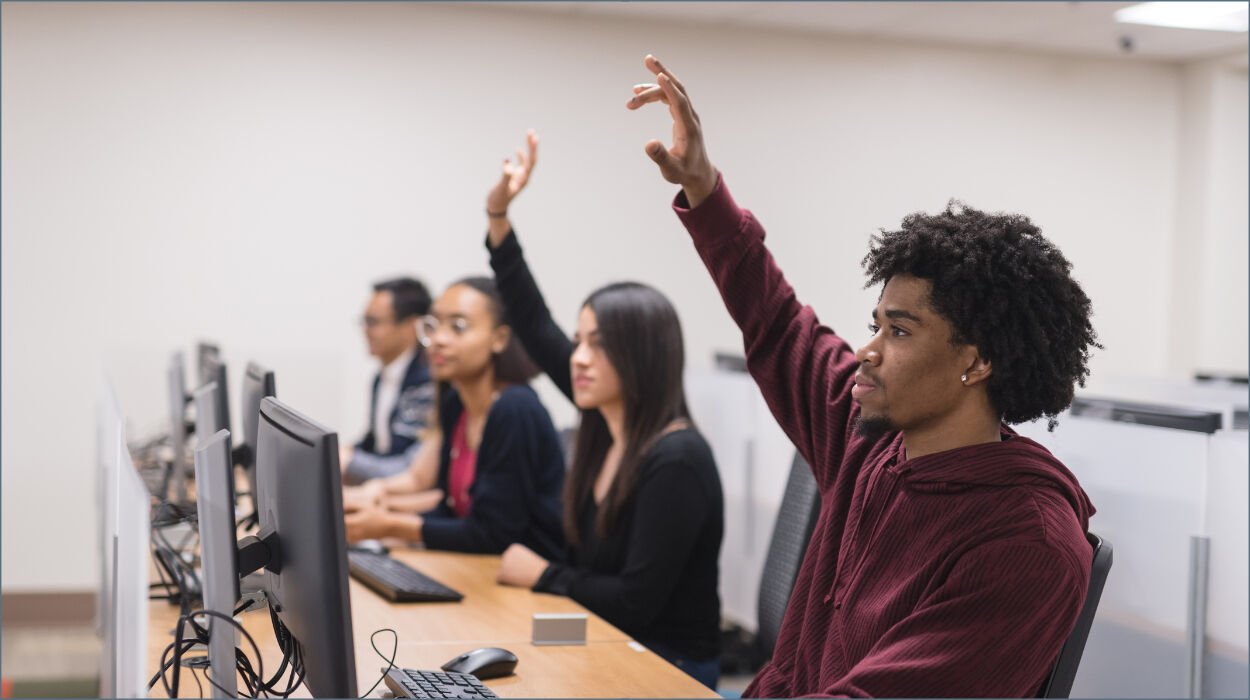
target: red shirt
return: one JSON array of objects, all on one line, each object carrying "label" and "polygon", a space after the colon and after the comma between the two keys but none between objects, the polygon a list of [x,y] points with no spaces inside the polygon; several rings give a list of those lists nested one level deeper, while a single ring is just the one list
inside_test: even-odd
[{"label": "red shirt", "polygon": [[[813,308],[801,305],[764,244],[764,230],[750,213],[737,207],[721,179],[712,194],[692,211],[681,193],[673,204],[743,334],[748,367],[777,421],[811,466],[821,492],[821,513],[795,585],[772,658],[744,692],[744,697],[852,696],[857,697],[1019,697],[1035,695],[1075,622],[1086,593],[1093,554],[1084,536],[1093,508],[1074,476],[1043,447],[1003,427],[1003,441],[906,459],[898,432],[873,442],[855,434],[851,426],[859,408],[849,395],[858,363],[849,344],[819,323]],[[830,274],[853,274],[834,261],[830,261]]]},{"label": "red shirt", "polygon": [[467,412],[463,412],[456,424],[452,437],[448,483],[449,492],[448,496],[454,511],[461,518],[467,517],[471,506],[471,498],[469,490],[474,481],[476,469],[477,452],[469,447],[467,436]]}]

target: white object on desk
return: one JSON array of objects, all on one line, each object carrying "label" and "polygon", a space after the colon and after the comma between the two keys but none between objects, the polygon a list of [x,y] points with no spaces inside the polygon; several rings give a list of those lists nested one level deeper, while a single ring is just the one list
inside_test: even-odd
[{"label": "white object on desk", "polygon": [[532,644],[537,645],[586,645],[587,614],[583,613],[533,613],[533,621]]}]

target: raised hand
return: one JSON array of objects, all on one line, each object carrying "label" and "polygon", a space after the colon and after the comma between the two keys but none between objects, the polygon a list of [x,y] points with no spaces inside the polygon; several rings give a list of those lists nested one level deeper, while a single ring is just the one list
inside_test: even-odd
[{"label": "raised hand", "polygon": [[718,173],[707,157],[699,117],[691,105],[684,85],[652,55],[647,55],[644,64],[656,77],[656,84],[637,84],[633,90],[635,94],[627,103],[627,108],[635,110],[646,104],[658,101],[668,105],[673,121],[673,145],[666,149],[660,140],[651,140],[643,147],[648,156],[659,165],[662,176],[668,181],[682,186],[690,206],[695,207],[715,188]]},{"label": "raised hand", "polygon": [[511,202],[527,184],[536,161],[538,137],[531,128],[527,133],[527,149],[516,148],[517,159],[515,163],[505,158],[501,167],[501,177],[487,195],[486,209],[490,222],[490,240],[492,247],[500,244],[510,228],[507,218],[507,210]]}]

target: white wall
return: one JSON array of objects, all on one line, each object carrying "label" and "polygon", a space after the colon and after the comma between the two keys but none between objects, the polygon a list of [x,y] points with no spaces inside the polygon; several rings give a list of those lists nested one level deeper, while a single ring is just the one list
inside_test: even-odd
[{"label": "white wall", "polygon": [[[860,341],[876,291],[864,291],[859,266],[869,236],[915,210],[937,210],[952,196],[984,209],[1025,211],[1063,248],[1094,302],[1105,350],[1093,368],[1137,375],[1188,372],[1170,360],[1165,313],[1180,286],[1196,284],[1203,271],[1176,276],[1170,257],[1177,231],[1183,79],[1179,67],[1131,61],[1047,56],[706,27],[526,14],[508,9],[411,4],[29,4],[0,6],[2,197],[3,589],[84,589],[95,585],[92,394],[101,368],[112,374],[134,436],[160,427],[167,355],[203,337],[220,342],[230,365],[236,417],[240,369],[251,358],[275,368],[281,398],[352,438],[364,427],[371,365],[355,322],[376,278],[413,271],[437,289],[463,274],[485,272],[483,199],[499,165],[532,125],[543,137],[538,171],[513,213],[533,267],[561,323],[570,326],[581,298],[606,281],[633,277],[669,293],[683,318],[690,367],[707,367],[714,349],[740,349],[737,333],[668,204],[674,193],[641,150],[648,138],[668,137],[670,120],[662,108],[634,114],[623,108],[632,85],[648,79],[641,56],[653,51],[685,80],[704,123],[710,153],[740,202],[754,210],[770,231],[770,245],[800,293],[830,323]],[[1245,372],[1245,217],[1238,232],[1241,289],[1220,299],[1241,322],[1241,371]],[[544,382],[543,394],[559,425],[572,423],[573,412]],[[47,566],[47,551],[63,552],[65,564]],[[1220,338],[1227,326],[1198,322]]]},{"label": "white wall", "polygon": [[1172,246],[1171,271],[1174,288],[1169,313],[1169,371],[1184,374],[1195,370],[1246,373],[1248,347],[1247,275],[1248,227],[1247,193],[1250,189],[1247,164],[1248,143],[1247,72],[1243,62],[1217,58],[1196,62],[1184,67],[1181,74],[1182,106],[1176,230]]}]

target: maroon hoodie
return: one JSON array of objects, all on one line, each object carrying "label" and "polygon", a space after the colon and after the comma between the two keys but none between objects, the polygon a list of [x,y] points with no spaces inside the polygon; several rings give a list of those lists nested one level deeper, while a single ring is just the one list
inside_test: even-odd
[{"label": "maroon hoodie", "polygon": [[764,244],[764,231],[752,215],[736,205],[721,179],[712,194],[694,210],[680,193],[673,204],[743,333],[748,367],[778,422],[811,466],[822,495],[821,513],[792,594],[773,657],[744,692],[745,697],[1035,696],[1074,624],[1087,590],[1092,553],[1084,535],[1094,509],[1072,474],[1043,447],[1003,426],[1003,441],[905,459],[901,434],[895,432],[873,442],[854,434],[851,425],[859,410],[850,393],[858,363],[849,345],[818,321],[812,308],[800,304]]}]

